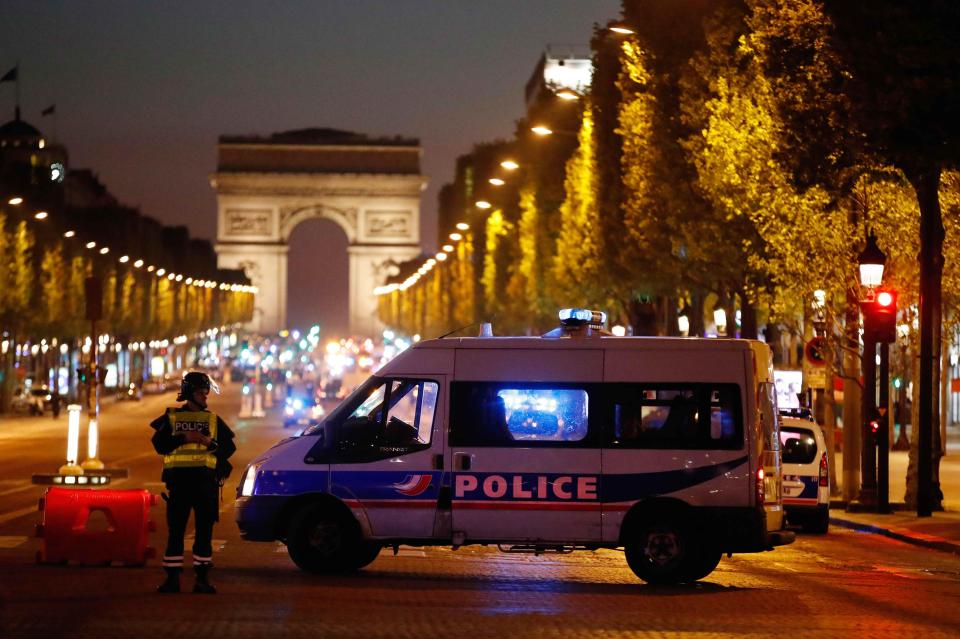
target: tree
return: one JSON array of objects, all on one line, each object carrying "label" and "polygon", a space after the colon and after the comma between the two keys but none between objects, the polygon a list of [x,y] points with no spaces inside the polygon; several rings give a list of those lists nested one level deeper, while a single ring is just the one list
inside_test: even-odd
[{"label": "tree", "polygon": [[797,158],[795,174],[800,181],[810,176],[841,187],[853,181],[846,169],[855,164],[892,166],[902,171],[915,190],[920,212],[920,317],[921,331],[918,422],[921,432],[917,463],[920,477],[917,505],[918,515],[929,515],[936,501],[931,493],[932,467],[931,435],[935,420],[934,409],[941,314],[943,247],[944,232],[938,194],[943,169],[956,167],[960,158],[960,103],[955,99],[960,85],[960,5],[943,0],[915,3],[880,0],[871,3],[768,0],[751,1],[759,42],[782,55],[767,55],[769,73],[786,89],[777,93],[783,115],[797,142],[784,148],[787,154]]}]

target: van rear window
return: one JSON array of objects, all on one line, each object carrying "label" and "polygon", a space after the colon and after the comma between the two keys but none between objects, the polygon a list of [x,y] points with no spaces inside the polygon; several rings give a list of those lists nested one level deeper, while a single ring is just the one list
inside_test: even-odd
[{"label": "van rear window", "polygon": [[782,427],[780,431],[782,463],[809,464],[815,461],[817,450],[817,445],[814,435],[811,430],[787,427]]},{"label": "van rear window", "polygon": [[743,439],[739,386],[732,384],[627,384],[610,385],[612,412],[611,446],[629,448],[714,449],[740,449]]}]

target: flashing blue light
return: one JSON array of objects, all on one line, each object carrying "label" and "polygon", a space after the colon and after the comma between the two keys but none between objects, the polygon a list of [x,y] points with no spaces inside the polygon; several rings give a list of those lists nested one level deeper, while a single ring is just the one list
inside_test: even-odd
[{"label": "flashing blue light", "polygon": [[558,314],[561,324],[572,323],[578,324],[581,323],[587,323],[601,325],[605,324],[607,319],[604,312],[580,308],[566,308],[560,310]]}]

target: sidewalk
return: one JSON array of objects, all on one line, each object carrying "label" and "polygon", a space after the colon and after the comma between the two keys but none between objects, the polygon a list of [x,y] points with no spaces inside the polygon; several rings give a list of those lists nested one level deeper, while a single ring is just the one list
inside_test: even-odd
[{"label": "sidewalk", "polygon": [[[903,502],[905,490],[908,452],[891,451],[889,491],[892,513],[881,514],[846,511],[843,501],[835,500],[831,503],[831,525],[881,535],[915,545],[960,555],[960,427],[949,427],[947,442],[947,455],[940,460],[940,487],[944,495],[944,511],[933,513],[931,517],[918,518],[915,510],[906,510]],[[837,454],[836,462],[838,479],[842,477],[842,454]]]}]

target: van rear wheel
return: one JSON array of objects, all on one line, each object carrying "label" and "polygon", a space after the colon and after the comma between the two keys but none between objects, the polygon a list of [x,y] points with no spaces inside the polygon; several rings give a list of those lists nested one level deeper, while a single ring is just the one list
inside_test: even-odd
[{"label": "van rear wheel", "polygon": [[370,564],[379,554],[380,546],[363,539],[356,523],[337,513],[332,512],[328,507],[322,504],[315,504],[304,507],[291,519],[290,532],[287,539],[288,551],[291,558],[298,567],[307,572],[321,573],[352,572]]},{"label": "van rear wheel", "polygon": [[627,562],[632,571],[641,579],[652,584],[674,584],[689,580],[692,556],[691,536],[686,525],[676,517],[642,524],[625,546],[625,553]]}]

